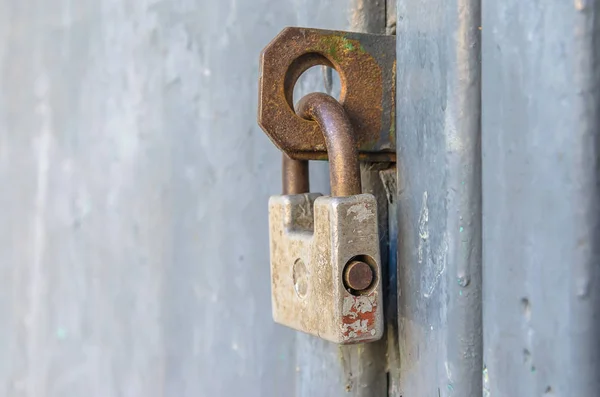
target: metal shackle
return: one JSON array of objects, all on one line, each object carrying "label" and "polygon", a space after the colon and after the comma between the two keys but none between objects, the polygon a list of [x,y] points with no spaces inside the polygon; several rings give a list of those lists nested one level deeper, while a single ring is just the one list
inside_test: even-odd
[{"label": "metal shackle", "polygon": [[[362,190],[361,186],[359,160],[353,127],[344,108],[335,98],[323,93],[312,93],[303,97],[296,106],[296,114],[303,118],[317,122],[325,138],[330,168],[331,195],[335,197],[342,197],[360,194]],[[308,160],[293,160],[283,153],[283,194],[299,194],[309,192],[309,183]]]}]

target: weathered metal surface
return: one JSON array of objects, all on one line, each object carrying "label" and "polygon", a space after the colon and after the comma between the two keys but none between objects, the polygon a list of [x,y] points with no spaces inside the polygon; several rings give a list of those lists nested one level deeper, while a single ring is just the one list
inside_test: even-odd
[{"label": "weathered metal surface", "polygon": [[282,193],[285,195],[290,195],[306,193],[310,192],[309,167],[308,160],[294,160],[290,158],[284,153],[282,156]]},{"label": "weathered metal surface", "polygon": [[397,100],[398,132],[398,210],[399,214],[398,273],[399,295],[398,299],[400,358],[401,368],[399,386],[404,397],[433,396],[482,397],[481,242],[481,163],[480,138],[481,96],[480,32],[480,0],[420,0],[415,1],[398,1],[397,48],[398,63]]},{"label": "weathered metal surface", "polygon": [[[336,343],[353,343],[379,340],[383,334],[382,298],[381,294],[379,242],[377,228],[377,205],[374,197],[368,193],[346,197],[321,197],[317,194],[274,196],[269,200],[269,213],[273,318],[276,322]],[[344,287],[343,272],[347,263],[356,259],[366,261],[372,267],[375,279],[367,291],[355,292]]]},{"label": "weathered metal surface", "polygon": [[[377,226],[377,205],[372,195],[359,195],[361,191],[360,173],[354,130],[342,105],[328,94],[312,93],[302,98],[298,105],[298,116],[316,121],[325,138],[330,164],[331,191],[334,196],[351,196],[346,199],[323,197],[317,200],[318,194],[312,194],[272,197],[269,203],[269,217],[271,244],[271,270],[273,317],[275,321],[301,331],[338,343],[353,343],[377,340],[383,333],[382,304],[380,289],[380,265]],[[284,190],[299,190],[308,184],[308,171],[301,160],[290,160],[284,153]],[[366,277],[361,264],[371,271],[369,281],[363,286]]]},{"label": "weathered metal surface", "polygon": [[[297,112],[300,117],[316,120],[325,139],[329,160],[332,198],[312,194],[272,197],[269,204],[273,317],[275,321],[304,332],[338,343],[345,344],[378,340],[383,333],[382,302],[380,282],[380,267],[376,201],[372,195],[361,195],[360,171],[354,130],[342,105],[331,96],[321,93],[311,93],[300,99]],[[285,184],[287,190],[296,190],[308,175],[300,160],[289,160],[284,153],[284,175],[297,171],[299,175],[284,176],[284,180],[297,179]]]},{"label": "weathered metal surface", "polygon": [[386,0],[386,33],[394,35],[396,34],[397,14],[397,8],[396,4],[397,0]]},{"label": "weathered metal surface", "polygon": [[354,291],[356,293],[360,293],[370,288],[375,278],[375,273],[369,264],[360,260],[353,260],[346,265],[343,271],[343,280],[345,288],[348,290]]},{"label": "weathered metal surface", "polygon": [[329,162],[331,191],[332,196],[349,196],[361,193],[361,185],[359,164],[356,141],[357,137],[357,129],[352,125],[347,113],[340,103],[329,95],[321,93],[311,93],[299,100],[297,113],[303,118],[313,120],[318,124],[320,134],[324,135]]},{"label": "weathered metal surface", "polygon": [[529,396],[561,396],[594,397],[600,394],[600,191],[600,46],[600,2],[579,0],[559,2],[505,0],[483,2],[483,136],[484,296],[485,396],[500,397]]},{"label": "weathered metal surface", "polygon": [[325,141],[316,122],[302,119],[294,113],[293,87],[303,72],[315,65],[325,65],[335,68],[341,78],[341,102],[357,132],[356,139],[360,157],[380,161],[395,161],[395,92],[395,63],[394,38],[390,36],[300,28],[286,28],[265,48],[261,56],[261,69],[258,119],[261,126],[277,147],[294,159],[327,159]]},{"label": "weathered metal surface", "polygon": [[351,5],[350,26],[352,31],[377,34],[386,34],[386,0],[350,0]]},{"label": "weathered metal surface", "polygon": [[[343,29],[347,23],[347,0],[158,1],[152,0],[0,0],[0,209],[0,395],[10,397],[112,397],[347,396],[336,349],[327,350],[319,339],[294,332],[271,322],[266,199],[280,190],[280,154],[255,124],[257,67],[256,54],[284,25],[307,25]],[[311,164],[311,183],[318,192],[328,188],[326,163]],[[315,87],[307,83],[304,88],[308,93]]]},{"label": "weathered metal surface", "polygon": [[[400,386],[401,373],[400,368],[400,356],[398,336],[398,265],[398,254],[397,250],[398,240],[397,171],[395,166],[379,171],[378,176],[381,182],[377,185],[382,191],[380,195],[385,200],[387,211],[386,217],[382,220],[387,219],[388,223],[386,230],[388,235],[385,248],[389,256],[381,262],[386,264],[382,268],[382,279],[386,280],[382,287],[384,298],[384,304],[386,327],[386,333],[384,337],[386,344],[385,354],[386,388],[389,397],[402,397],[402,390]],[[381,203],[378,208],[382,207]]]}]

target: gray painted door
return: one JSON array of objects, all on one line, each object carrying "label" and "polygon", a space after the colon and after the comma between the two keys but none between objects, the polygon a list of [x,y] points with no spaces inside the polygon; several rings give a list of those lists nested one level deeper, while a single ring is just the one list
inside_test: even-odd
[{"label": "gray painted door", "polygon": [[596,397],[600,388],[600,297],[598,293],[600,246],[598,239],[600,221],[599,154],[600,74],[598,51],[600,1],[569,2],[466,0],[437,1],[429,0],[398,0],[398,180],[399,246],[398,250],[400,371],[402,396],[497,396],[508,397],[551,396]]},{"label": "gray painted door", "polygon": [[[600,1],[538,2],[475,0],[434,1],[298,0],[151,1],[133,0],[0,0],[0,178],[4,187],[0,192],[0,396],[343,396],[430,396],[597,396],[600,376],[598,341],[598,190],[598,16]],[[255,124],[258,55],[263,46],[286,25],[379,32],[392,31],[395,1],[398,25],[398,184],[390,171],[366,164],[362,171],[367,190],[387,195],[390,243],[389,280],[398,282],[397,306],[388,305],[389,337],[383,345],[341,348],[274,325],[270,315],[266,211],[267,196],[280,192],[280,154]],[[312,187],[327,193],[326,164],[312,164]],[[317,71],[302,81],[297,95],[320,89],[321,77]]]},{"label": "gray painted door", "polygon": [[510,0],[502,2],[483,1],[483,123],[484,309],[484,337],[487,390],[490,396],[559,396],[594,397],[599,395],[600,385],[600,240],[600,167],[600,70],[599,65],[600,1],[540,2],[525,2]]},{"label": "gray painted door", "polygon": [[435,0],[407,1],[399,0],[397,34],[398,83],[397,87],[398,165],[398,213],[399,217],[398,272],[398,301],[400,360],[400,395],[405,397],[430,396],[480,397],[482,392],[481,241],[480,63],[479,59],[480,9],[478,0],[456,0],[441,2]]},{"label": "gray painted door", "polygon": [[[189,0],[167,1],[125,0],[0,0],[0,209],[0,396],[111,396],[279,396],[302,395],[314,379],[344,394],[340,380],[323,377],[323,369],[340,365],[336,351],[322,353],[322,345],[272,323],[270,311],[267,216],[267,196],[280,192],[280,154],[256,125],[258,58],[261,48],[287,24],[347,29],[351,15],[346,0]],[[326,189],[323,165],[313,173],[313,187]],[[310,78],[303,89],[312,90]]]}]

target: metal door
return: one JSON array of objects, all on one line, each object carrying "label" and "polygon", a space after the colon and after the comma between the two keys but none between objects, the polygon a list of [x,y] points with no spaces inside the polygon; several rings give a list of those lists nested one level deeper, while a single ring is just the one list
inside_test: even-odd
[{"label": "metal door", "polygon": [[400,383],[403,396],[596,396],[598,388],[598,295],[594,286],[598,278],[598,94],[597,42],[599,1],[541,2],[459,0],[447,2],[398,0],[398,125],[399,297]]},{"label": "metal door", "polygon": [[[596,396],[599,387],[597,262],[598,198],[598,1],[538,2],[475,0],[318,0],[151,0],[0,0],[0,234],[0,395],[12,396],[328,396]],[[397,170],[366,163],[362,168],[363,185],[379,198],[382,252],[387,252],[387,333],[382,342],[344,348],[276,326],[271,320],[268,277],[267,198],[279,190],[280,155],[256,125],[258,53],[286,25],[392,34],[397,29]],[[314,190],[327,192],[326,164],[311,164]],[[313,74],[297,88],[304,93],[319,89],[322,77]]]},{"label": "metal door", "polygon": [[[302,394],[312,379],[324,379],[320,369],[338,356],[321,353],[321,346],[273,324],[271,320],[268,277],[267,199],[279,189],[279,154],[256,125],[256,87],[259,51],[285,24],[347,29],[348,5],[344,0],[308,1],[194,1],[90,0],[64,1],[0,0],[0,202],[0,396],[82,396],[280,396]],[[318,186],[324,172],[313,172]]]}]

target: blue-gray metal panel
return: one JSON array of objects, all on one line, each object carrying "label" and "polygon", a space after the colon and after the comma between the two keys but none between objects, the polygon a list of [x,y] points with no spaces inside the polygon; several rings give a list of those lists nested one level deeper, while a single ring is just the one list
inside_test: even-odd
[{"label": "blue-gray metal panel", "polygon": [[400,375],[400,394],[406,397],[427,396],[481,397],[482,388],[481,245],[480,56],[480,0],[422,0],[416,1],[398,0],[397,7],[397,88],[398,186],[399,235],[398,252]]},{"label": "blue-gray metal panel", "polygon": [[[311,382],[311,377],[297,375],[307,367],[316,374],[325,362],[331,372],[340,368],[302,347],[295,332],[273,324],[271,316],[268,255],[267,196],[280,192],[280,154],[256,124],[258,59],[261,48],[287,24],[343,29],[348,26],[346,0],[222,0],[147,1],[143,0],[0,0],[0,217],[0,396],[53,396],[293,396],[297,380]],[[326,378],[321,396],[339,388]],[[324,177],[313,185],[323,188]]]},{"label": "blue-gray metal panel", "polygon": [[486,394],[494,397],[547,396],[596,397],[600,389],[600,292],[598,288],[600,256],[600,186],[599,182],[600,86],[600,2],[581,0],[559,2],[508,0],[504,1],[483,1],[483,130],[484,264],[484,330]]}]

